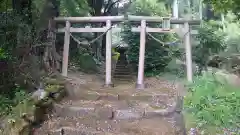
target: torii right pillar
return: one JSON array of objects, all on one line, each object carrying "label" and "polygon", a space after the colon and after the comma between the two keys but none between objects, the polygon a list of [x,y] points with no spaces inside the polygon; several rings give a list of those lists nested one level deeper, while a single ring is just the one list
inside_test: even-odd
[{"label": "torii right pillar", "polygon": [[186,64],[187,74],[187,78],[188,82],[192,82],[193,80],[193,76],[192,61],[192,55],[191,48],[190,37],[190,33],[191,35],[190,30],[189,24],[190,23],[186,22],[184,24],[184,34],[185,32],[184,36],[185,34],[184,39],[185,48],[186,56]]}]

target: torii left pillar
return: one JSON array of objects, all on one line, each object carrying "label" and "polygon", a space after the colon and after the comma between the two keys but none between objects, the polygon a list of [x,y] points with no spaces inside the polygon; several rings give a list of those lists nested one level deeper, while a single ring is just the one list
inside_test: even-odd
[{"label": "torii left pillar", "polygon": [[107,31],[108,29],[106,36],[106,65],[105,69],[106,67],[105,84],[104,86],[107,87],[113,87],[112,78],[111,73],[112,69],[111,65],[112,67],[111,61],[112,61],[111,57],[112,59],[111,49],[112,51],[112,31],[111,29],[112,25],[110,20],[107,20],[106,23]]},{"label": "torii left pillar", "polygon": [[64,42],[63,58],[62,69],[62,76],[67,77],[68,69],[68,62],[69,52],[70,36],[70,29],[71,25],[69,21],[66,21],[65,31]]},{"label": "torii left pillar", "polygon": [[138,73],[138,75],[136,87],[138,89],[143,89],[145,88],[144,79],[144,67],[145,51],[146,35],[146,20],[142,20],[141,23],[140,39],[140,43],[139,56]]}]

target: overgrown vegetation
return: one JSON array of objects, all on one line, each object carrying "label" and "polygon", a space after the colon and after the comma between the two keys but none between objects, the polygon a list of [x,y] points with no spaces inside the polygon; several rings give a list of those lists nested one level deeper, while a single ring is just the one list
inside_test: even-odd
[{"label": "overgrown vegetation", "polygon": [[46,118],[48,112],[51,108],[53,103],[60,101],[65,95],[65,91],[64,86],[65,83],[64,80],[56,76],[52,76],[54,77],[47,77],[43,80],[45,87],[45,96],[42,98],[40,98],[41,93],[38,92],[38,94],[29,94],[24,91],[25,90],[17,89],[12,92],[16,93],[12,99],[4,97],[0,97],[1,106],[1,118],[2,116],[0,127],[0,134],[3,135],[19,135],[32,134],[34,127],[39,124],[43,122]]},{"label": "overgrown vegetation", "polygon": [[186,118],[190,127],[195,127],[195,126],[205,132],[205,134],[210,134],[223,133],[224,129],[233,130],[235,134],[239,134],[240,122],[239,110],[240,106],[240,91],[239,87],[230,85],[225,81],[218,81],[221,80],[214,75],[210,74],[206,74],[203,76],[197,77],[194,82],[190,87],[185,99],[185,104],[186,112],[188,117]]},{"label": "overgrown vegetation", "polygon": [[1,94],[0,97],[0,104],[1,102],[0,109],[0,117],[8,114],[11,112],[13,107],[16,106],[16,105],[27,97],[27,93],[22,89],[18,86],[17,86],[11,91],[11,95],[10,93],[6,94]]},{"label": "overgrown vegetation", "polygon": [[208,66],[211,56],[213,56],[219,54],[219,52],[225,51],[224,50],[226,46],[225,47],[225,43],[223,33],[218,33],[217,31],[221,26],[218,25],[211,21],[209,22],[203,23],[201,27],[199,29],[199,34],[196,38],[199,40],[199,44],[193,47],[193,61],[196,62],[196,63],[199,68],[199,72],[201,73],[201,71],[206,70],[209,65]]},{"label": "overgrown vegetation", "polygon": [[[198,127],[200,133],[207,134],[215,134],[219,133],[222,134],[224,133],[239,134],[240,121],[239,112],[240,99],[239,98],[240,94],[240,90],[238,86],[233,85],[232,81],[240,81],[235,79],[239,77],[237,77],[239,69],[239,58],[237,54],[239,53],[238,49],[239,45],[238,41],[240,38],[239,33],[237,30],[240,26],[236,17],[232,13],[228,13],[224,21],[216,21],[212,20],[202,25],[199,32],[200,32],[197,38],[201,43],[193,48],[193,58],[196,63],[200,68],[201,71],[204,71],[204,74],[200,74],[195,78],[194,83],[189,86],[188,92],[185,98],[185,102],[186,114],[185,113],[188,128]],[[209,67],[213,67],[222,72],[227,72],[220,77],[216,74],[208,72]],[[236,76],[236,78],[230,80],[230,76]]]}]

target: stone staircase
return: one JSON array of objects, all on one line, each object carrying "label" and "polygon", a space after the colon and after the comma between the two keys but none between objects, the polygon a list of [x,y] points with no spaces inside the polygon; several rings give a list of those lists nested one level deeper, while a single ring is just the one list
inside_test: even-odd
[{"label": "stone staircase", "polygon": [[115,71],[114,69],[113,77],[114,81],[118,83],[133,82],[135,77],[131,70],[131,67],[127,60],[126,55],[122,53],[121,53],[119,58],[116,64]]},{"label": "stone staircase", "polygon": [[[134,82],[135,78],[136,78],[134,72],[133,74],[131,66],[128,62],[125,54],[121,53],[118,60],[116,61],[112,59],[112,78],[114,85],[120,85],[127,82]],[[106,71],[105,70],[105,66],[106,66],[104,62],[100,68],[100,75],[102,79],[105,79],[105,75]]]},{"label": "stone staircase", "polygon": [[67,97],[59,103],[53,105],[53,110],[51,115],[50,113],[48,119],[43,123],[40,128],[34,130],[34,135],[184,135],[184,129],[183,117],[181,113],[181,109],[177,101],[177,87],[172,87],[164,82],[159,80],[157,80],[146,89],[140,91],[135,89],[135,85],[131,83],[127,83],[110,88],[106,88],[102,87],[103,81],[94,77],[90,77],[83,75],[79,75],[76,73],[69,73],[68,78],[66,78],[66,85]]}]

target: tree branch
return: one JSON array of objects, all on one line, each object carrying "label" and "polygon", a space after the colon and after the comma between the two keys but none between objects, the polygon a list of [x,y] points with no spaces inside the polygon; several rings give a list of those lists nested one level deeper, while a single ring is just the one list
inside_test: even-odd
[{"label": "tree branch", "polygon": [[[116,3],[120,2],[120,0],[116,0],[116,1],[110,4],[110,2],[111,0],[108,1],[108,3],[105,9],[104,9],[104,12],[103,15],[105,15],[110,12],[110,10],[112,9],[113,6],[115,5]],[[110,4],[110,5],[109,4]]]},{"label": "tree branch", "polygon": [[109,6],[112,0],[108,0],[108,2],[104,9],[103,15],[105,13]]}]

